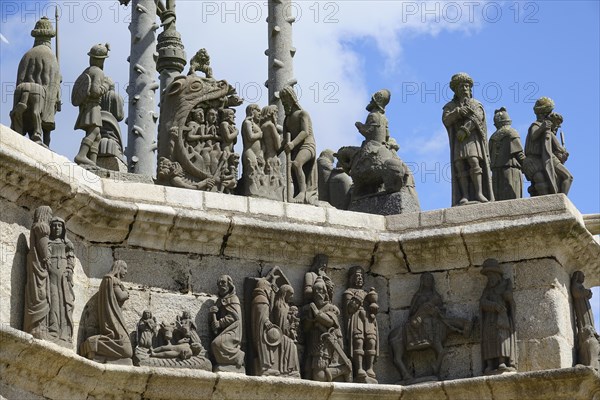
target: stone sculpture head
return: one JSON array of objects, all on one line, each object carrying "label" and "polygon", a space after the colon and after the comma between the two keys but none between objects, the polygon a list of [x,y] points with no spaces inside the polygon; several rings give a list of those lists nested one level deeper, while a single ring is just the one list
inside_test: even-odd
[{"label": "stone sculpture head", "polygon": [[290,113],[301,108],[299,101],[295,92],[291,86],[286,86],[280,90],[279,95],[286,115],[292,114]]},{"label": "stone sculpture head", "polygon": [[450,82],[450,86],[451,90],[455,93],[455,97],[459,100],[472,97],[472,89],[474,82],[472,78],[468,74],[461,72],[453,75]]},{"label": "stone sculpture head", "polygon": [[103,44],[98,44],[93,46],[88,53],[88,55],[90,58],[90,66],[96,66],[102,68],[104,64],[104,60],[108,57],[108,53],[110,49],[109,43]]},{"label": "stone sculpture head", "polygon": [[373,94],[373,95],[369,104],[367,105],[366,110],[370,112],[376,111],[385,112],[385,107],[389,104],[391,97],[391,93],[388,89],[383,89]]},{"label": "stone sculpture head", "polygon": [[563,116],[561,114],[554,112],[553,112],[548,115],[548,119],[551,121],[552,125],[552,129],[555,134],[561,126],[564,120]]},{"label": "stone sculpture head", "polygon": [[65,225],[65,221],[61,218],[57,217],[53,217],[50,223],[51,232],[50,230],[50,238],[54,240],[55,239],[64,239],[65,237],[66,232]]},{"label": "stone sculpture head", "polygon": [[235,292],[235,286],[234,286],[232,278],[228,275],[221,275],[218,280],[217,283],[218,293],[219,297],[223,297],[227,296],[227,295]]},{"label": "stone sculpture head", "polygon": [[247,118],[251,117],[253,119],[257,121],[261,111],[259,106],[258,104],[252,103],[253,104],[249,104],[246,108],[246,116]]},{"label": "stone sculpture head", "polygon": [[481,273],[487,276],[488,280],[488,285],[493,287],[499,284],[502,280],[503,275],[503,271],[499,264],[498,260],[491,258],[484,260],[482,268]]},{"label": "stone sculpture head", "polygon": [[538,118],[547,116],[553,111],[555,106],[554,102],[551,98],[547,97],[540,97],[534,105],[534,112]]},{"label": "stone sculpture head", "polygon": [[261,122],[265,122],[270,121],[274,124],[278,123],[277,122],[278,110],[277,106],[273,105],[269,105],[264,107],[261,112],[260,118]]},{"label": "stone sculpture head", "polygon": [[221,119],[222,121],[226,121],[231,123],[235,123],[235,111],[236,110],[227,108],[221,110]]},{"label": "stone sculpture head", "polygon": [[212,108],[208,110],[206,117],[208,124],[212,125],[216,124],[218,117],[218,112],[216,109]]},{"label": "stone sculpture head", "polygon": [[315,305],[320,308],[329,302],[329,297],[326,285],[324,280],[319,277],[315,282],[313,286],[313,297]]},{"label": "stone sculpture head", "polygon": [[354,266],[349,269],[348,277],[348,281],[349,279],[348,285],[353,288],[362,288],[364,285],[364,269],[360,266]]},{"label": "stone sculpture head", "polygon": [[43,16],[40,20],[37,21],[34,28],[31,32],[31,36],[35,38],[34,44],[36,45],[44,43],[49,44],[51,38],[55,37],[56,33],[52,25],[52,23],[47,17]]},{"label": "stone sculpture head", "polygon": [[115,260],[109,273],[109,275],[110,275],[117,278],[122,279],[126,276],[127,272],[127,264],[125,261],[121,260]]},{"label": "stone sculpture head", "polygon": [[290,303],[293,297],[294,293],[294,290],[291,285],[285,284],[280,287],[277,296],[285,300],[286,303]]},{"label": "stone sculpture head", "polygon": [[48,206],[39,206],[34,212],[34,223],[41,223],[50,224],[50,222],[52,218],[52,209]]},{"label": "stone sculpture head", "polygon": [[494,124],[497,129],[498,129],[503,126],[511,125],[512,121],[505,107],[501,107],[500,109],[496,110],[495,109],[494,120]]},{"label": "stone sculpture head", "polygon": [[420,291],[425,291],[423,290],[429,291],[433,290],[435,285],[435,281],[433,276],[431,273],[427,272],[421,275],[420,280]]},{"label": "stone sculpture head", "polygon": [[205,119],[204,114],[204,110],[201,108],[199,107],[192,109],[191,114],[192,120],[198,123],[204,123]]},{"label": "stone sculpture head", "polygon": [[585,273],[584,275],[583,271],[575,271],[572,276],[571,281],[572,283],[576,283],[583,284],[585,279]]},{"label": "stone sculpture head", "polygon": [[142,314],[142,320],[147,320],[152,319],[153,316],[151,311],[147,310],[144,310]]}]

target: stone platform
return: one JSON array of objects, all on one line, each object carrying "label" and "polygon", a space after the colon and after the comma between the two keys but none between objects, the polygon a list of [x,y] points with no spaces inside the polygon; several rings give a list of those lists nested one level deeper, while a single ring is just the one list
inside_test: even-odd
[{"label": "stone platform", "polygon": [[[598,386],[598,376],[586,369],[572,369],[574,352],[573,314],[570,303],[569,282],[572,271],[584,270],[587,286],[600,286],[600,245],[586,228],[597,229],[598,216],[583,217],[563,194],[390,216],[373,215],[325,208],[100,178],[1,125],[0,134],[0,236],[0,323],[3,327],[0,355],[0,395],[16,399],[19,391],[49,398],[67,398],[71,390],[81,390],[75,397],[104,397],[102,390],[110,391],[105,397],[162,398],[160,393],[168,393],[171,398],[274,398],[271,382],[279,382],[277,393],[324,399],[358,397],[446,399],[520,398],[592,398],[595,394],[588,387]],[[204,347],[209,348],[208,310],[214,303],[218,275],[231,274],[243,303],[243,278],[255,277],[277,265],[283,268],[297,294],[302,292],[302,279],[316,253],[329,254],[330,275],[335,283],[334,303],[340,305],[349,266],[360,265],[366,269],[365,287],[375,287],[380,295],[379,329],[381,353],[375,368],[381,385],[331,384],[179,370],[97,365],[75,355],[78,338],[69,351],[13,330],[21,328],[27,247],[34,208],[47,204],[67,222],[68,235],[76,249],[74,320],[79,323],[84,307],[115,259],[124,259],[130,267],[124,284],[131,295],[122,312],[132,332],[144,309],[151,309],[159,320],[174,320],[184,309],[193,313]],[[445,382],[404,387],[384,385],[397,383],[401,378],[393,365],[387,340],[388,332],[405,321],[422,272],[431,272],[450,316],[477,319],[479,312],[479,298],[486,282],[480,266],[487,257],[496,257],[514,284],[519,375],[482,378],[479,325],[469,339],[450,335],[441,374]],[[46,354],[50,361],[42,368],[36,354]],[[423,363],[417,359],[410,361],[415,370],[423,369]],[[43,382],[53,382],[46,390]],[[556,397],[564,382],[565,389]]]}]

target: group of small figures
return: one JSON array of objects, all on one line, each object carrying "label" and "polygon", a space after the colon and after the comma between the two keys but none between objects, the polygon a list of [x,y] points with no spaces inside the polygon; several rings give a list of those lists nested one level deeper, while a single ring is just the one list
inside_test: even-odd
[{"label": "group of small figures", "polygon": [[[277,376],[325,381],[341,380],[348,382],[377,383],[375,364],[379,355],[380,341],[377,317],[380,311],[378,294],[373,287],[365,291],[365,270],[357,265],[348,269],[348,288],[343,292],[341,310],[333,302],[334,284],[328,273],[328,256],[318,253],[305,276],[301,303],[294,303],[294,289],[280,267],[275,267],[265,276],[246,279],[244,285],[244,309],[229,275],[218,277],[216,303],[210,307],[208,324],[212,337],[209,352],[202,345],[195,320],[188,311],[183,311],[174,322],[164,321],[159,324],[151,310],[144,310],[134,333],[126,323],[121,309],[130,296],[123,282],[127,272],[127,264],[121,260],[115,261],[109,273],[102,279],[98,292],[86,305],[81,324],[79,354],[99,362],[123,362],[137,365],[160,366],[246,373],[258,376]],[[28,255],[23,329],[37,338],[49,340],[67,347],[72,346],[73,328],[75,250],[71,241],[67,239],[65,221],[54,216],[50,207],[42,205],[35,210]],[[431,348],[437,356],[431,367],[432,376],[424,379],[439,378],[447,335],[456,332],[468,337],[473,329],[473,320],[452,317],[447,314],[431,273],[422,273],[419,289],[412,299],[406,324],[391,331],[388,337],[394,361],[406,384],[422,378],[415,378],[405,363],[406,356],[415,351]],[[496,259],[487,259],[480,270],[489,279],[480,299],[481,348],[485,374],[516,371],[516,352],[515,306],[511,281],[503,277],[504,271]],[[571,287],[577,330],[577,351],[579,363],[599,368],[600,341],[595,329],[590,303],[591,291],[583,286],[584,276],[580,270],[573,274]],[[241,335],[245,329],[246,349]]]},{"label": "group of small figures", "polygon": [[448,132],[451,150],[453,197],[452,206],[473,203],[521,198],[523,185],[522,172],[531,183],[529,190],[531,196],[559,193],[568,194],[573,178],[564,165],[569,155],[564,146],[564,138],[561,131],[562,144],[557,138],[564,117],[554,111],[555,104],[549,97],[542,97],[535,102],[534,109],[536,119],[529,128],[524,151],[517,131],[510,126],[512,122],[505,107],[495,110],[494,124],[497,129],[488,141],[485,114],[482,104],[472,97],[473,78],[464,73],[458,73],[451,78],[450,86],[454,93],[454,98],[444,106],[442,120]]}]

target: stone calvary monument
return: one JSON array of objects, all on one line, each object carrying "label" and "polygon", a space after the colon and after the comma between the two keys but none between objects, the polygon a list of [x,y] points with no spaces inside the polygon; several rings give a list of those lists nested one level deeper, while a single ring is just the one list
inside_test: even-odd
[{"label": "stone calvary monument", "polygon": [[[270,106],[247,105],[241,130],[234,124],[235,108],[244,103],[228,82],[214,78],[208,53],[203,48],[192,57],[187,74],[181,75],[187,62],[176,24],[175,1],[133,0],[129,120],[128,174],[119,169],[118,123],[124,106],[101,69],[110,47],[96,44],[90,51],[90,67],[81,76],[81,91],[75,95],[80,111],[77,125],[87,132],[76,164],[51,151],[44,139],[50,117],[41,107],[60,76],[49,42],[55,31],[48,19],[41,19],[32,32],[42,47],[24,57],[47,66],[54,76],[49,82],[19,73],[13,129],[0,125],[0,273],[0,397],[9,399],[122,398],[145,399],[432,399],[600,399],[600,340],[592,316],[589,287],[600,285],[599,215],[582,215],[566,196],[574,177],[563,167],[568,157],[559,129],[563,120],[548,97],[539,99],[524,150],[505,108],[494,115],[495,132],[488,141],[482,104],[472,98],[473,79],[461,72],[450,79],[456,97],[444,107],[442,121],[449,133],[454,180],[451,208],[421,212],[411,172],[397,155],[398,145],[391,136],[385,111],[392,94],[384,89],[373,94],[365,121],[354,124],[365,139],[361,146],[316,153],[317,130],[294,92],[292,74],[291,17],[278,14],[286,0],[269,2],[269,63]],[[123,176],[146,175],[145,182],[102,178],[110,164]],[[531,198],[521,198],[522,171],[532,183]],[[153,92],[161,86],[160,117],[154,111]],[[156,183],[151,180],[155,146],[158,152]],[[100,152],[116,157],[100,166]],[[164,29],[154,44],[158,17]],[[52,92],[52,105],[60,104],[59,92]],[[240,130],[244,150],[235,152]],[[130,118],[144,109],[143,118]]]}]

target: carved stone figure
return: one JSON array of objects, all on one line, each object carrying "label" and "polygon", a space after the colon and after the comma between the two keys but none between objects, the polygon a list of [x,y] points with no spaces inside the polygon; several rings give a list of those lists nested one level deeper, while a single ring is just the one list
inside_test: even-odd
[{"label": "carved stone figure", "polygon": [[529,127],[525,148],[526,159],[524,163],[523,170],[531,185],[528,190],[531,196],[559,193],[568,194],[573,178],[564,165],[568,157],[568,152],[559,142],[556,136],[563,119],[561,115],[552,112],[554,108],[554,102],[549,97],[542,97],[534,104],[534,111],[536,115],[536,121]]},{"label": "carved stone figure", "polygon": [[496,259],[488,259],[484,261],[481,273],[487,276],[488,281],[480,299],[481,324],[482,358],[484,362],[484,375],[516,371],[516,332],[514,323],[515,307],[512,291],[512,281],[503,278],[503,272]]},{"label": "carved stone figure", "polygon": [[31,36],[35,38],[33,47],[22,57],[18,69],[13,107],[10,113],[11,123],[11,129],[24,135],[29,135],[30,139],[39,144],[46,147],[50,145],[50,136],[55,127],[55,113],[61,110],[60,93],[60,84],[62,79],[57,58],[51,48],[51,38],[57,36],[48,17],[42,17],[31,32]]},{"label": "carved stone figure", "polygon": [[337,155],[341,168],[352,178],[353,184],[349,209],[355,211],[387,215],[406,212],[421,211],[415,187],[414,177],[409,169],[399,157],[397,152],[399,148],[395,140],[390,137],[387,117],[385,115],[385,109],[391,98],[391,94],[388,90],[384,89],[374,93],[366,108],[369,113],[365,123],[356,122],[355,126],[365,138],[360,147],[347,146],[339,149]]},{"label": "carved stone figure", "polygon": [[75,162],[81,165],[94,166],[96,165],[101,137],[101,128],[103,125],[101,102],[102,98],[114,84],[111,79],[106,76],[103,71],[105,59],[108,58],[108,54],[110,47],[108,43],[104,45],[100,44],[93,46],[88,54],[90,58],[90,67],[86,68],[75,82],[71,98],[72,105],[79,107],[79,113],[78,118],[75,124],[75,129],[81,129],[87,133],[82,141],[78,154],[75,157]]},{"label": "carved stone figure", "polygon": [[[393,360],[395,365],[401,373],[405,383],[415,383],[423,381],[439,379],[441,365],[447,352],[443,346],[450,332],[456,332],[461,334],[465,337],[469,337],[472,329],[472,323],[468,319],[447,317],[440,293],[437,292],[433,275],[427,272],[421,275],[419,288],[411,300],[408,320],[404,326],[397,327],[390,332],[389,337],[390,345],[393,351]],[[404,357],[406,353],[418,351],[431,348],[436,354],[435,362],[431,366],[432,375],[415,378],[405,365]]]},{"label": "carved stone figure", "polygon": [[334,166],[334,163],[336,154],[331,150],[327,149],[322,152],[317,160],[319,189],[319,200],[327,202],[337,209],[347,210],[350,202],[352,182],[352,178],[348,175],[340,165]]},{"label": "carved stone figure", "polygon": [[50,308],[48,300],[48,272],[51,255],[49,245],[51,229],[50,224],[52,217],[52,211],[50,207],[46,206],[39,206],[34,213],[33,223],[30,233],[30,240],[29,251],[27,257],[27,265],[25,294],[24,317],[23,330],[31,334],[36,338],[44,340],[47,336],[48,314]]},{"label": "carved stone figure", "polygon": [[581,271],[577,271],[573,273],[571,280],[571,294],[573,301],[573,307],[575,314],[577,339],[576,343],[577,353],[577,364],[586,365],[600,370],[600,338],[594,325],[594,319],[590,300],[592,296],[592,291],[584,287],[585,274]]},{"label": "carved stone figure", "polygon": [[444,106],[442,120],[448,132],[451,152],[452,176],[452,206],[461,205],[473,202],[486,202],[494,200],[491,178],[487,139],[487,129],[484,109],[481,103],[472,98],[473,79],[465,73],[458,73],[451,77],[450,87],[454,93],[453,99]]},{"label": "carved stone figure", "polygon": [[87,337],[80,347],[80,354],[89,359],[100,362],[108,362],[131,363],[131,358],[133,354],[132,346],[122,313],[121,309],[124,303],[130,297],[122,282],[127,272],[127,264],[121,260],[116,260],[113,264],[110,272],[103,277],[98,293],[97,304],[97,325],[99,334]]},{"label": "carved stone figure", "polygon": [[66,228],[64,220],[55,216],[51,221],[50,226],[50,234],[48,244],[49,249],[48,272],[48,301],[49,305],[48,322],[48,339],[57,342],[71,343],[73,334],[73,310],[75,299],[73,288],[73,273],[75,261],[74,247],[71,241],[66,238]]},{"label": "carved stone figure", "polygon": [[246,109],[246,117],[242,124],[242,137],[244,146],[244,150],[242,155],[243,177],[243,194],[248,195],[252,195],[259,192],[263,175],[264,161],[261,143],[262,135],[262,131],[260,125],[260,107],[256,104],[249,104]]},{"label": "carved stone figure", "polygon": [[495,111],[494,120],[494,124],[497,129],[492,135],[489,140],[489,150],[492,175],[492,182],[495,200],[499,201],[504,200],[522,198],[523,180],[521,170],[525,157],[521,143],[519,134],[515,129],[510,126],[512,122],[505,108],[503,107]]},{"label": "carved stone figure", "polygon": [[[161,105],[158,140],[158,184],[194,189],[227,193],[233,193],[237,183],[237,167],[240,156],[234,152],[234,146],[237,140],[237,130],[234,123],[234,111],[231,107],[240,105],[242,101],[237,95],[234,88],[225,81],[218,81],[212,78],[212,70],[209,64],[210,59],[205,49],[201,49],[192,59],[188,76],[176,76],[165,90]],[[206,77],[196,76],[195,71],[205,72]]]},{"label": "carved stone figure", "polygon": [[353,362],[354,381],[361,383],[377,383],[374,367],[375,361],[379,354],[379,343],[378,326],[376,318],[379,308],[377,302],[377,294],[373,287],[368,293],[363,289],[364,283],[364,269],[358,265],[349,269],[348,282],[349,287],[342,296],[343,306],[342,310],[345,322],[345,333],[347,353]]},{"label": "carved stone figure", "polygon": [[101,98],[100,102],[102,122],[100,129],[100,135],[99,150],[97,160],[97,166],[105,169],[123,172],[127,172],[127,166],[124,160],[123,151],[123,145],[121,131],[119,124],[124,118],[124,98],[118,94],[114,83],[111,80],[108,90]]},{"label": "carved stone figure", "polygon": [[215,306],[210,307],[210,322],[211,328],[215,337],[211,344],[211,349],[212,355],[217,364],[214,367],[215,372],[220,371],[238,372],[245,373],[244,362],[245,353],[241,350],[242,336],[242,315],[240,301],[236,294],[234,284],[230,276],[226,275],[222,275],[217,281],[218,293],[218,298]]},{"label": "carved stone figure", "polygon": [[316,159],[316,144],[313,132],[312,122],[309,114],[300,105],[292,86],[285,86],[279,93],[286,116],[283,124],[284,134],[284,150],[287,156],[288,202],[311,204],[318,204],[318,189]]},{"label": "carved stone figure", "polygon": [[252,330],[251,341],[254,352],[253,369],[256,376],[282,376],[300,378],[300,370],[297,346],[292,337],[295,333],[291,325],[290,306],[294,291],[289,282],[277,266],[266,277],[257,279],[252,294],[251,321]]},{"label": "carved stone figure", "polygon": [[343,339],[339,317],[340,313],[338,308],[331,303],[331,298],[328,293],[328,288],[322,277],[318,277],[314,283],[312,296],[313,300],[308,305],[304,314],[304,327],[307,337],[305,371],[305,378],[317,381],[331,382],[340,378],[347,382],[352,382],[352,363],[343,350]]},{"label": "carved stone figure", "polygon": [[154,366],[174,368],[181,368],[200,369],[212,371],[212,364],[205,356],[205,351],[201,343],[194,324],[190,317],[189,312],[185,311],[177,319],[176,323],[164,323],[158,324],[150,311],[144,311],[137,328],[137,343],[133,358],[135,366]]}]

